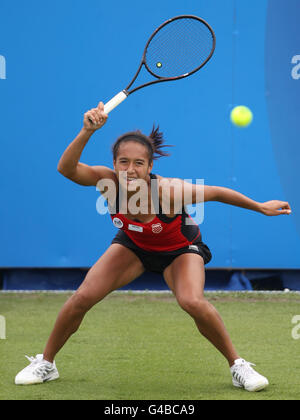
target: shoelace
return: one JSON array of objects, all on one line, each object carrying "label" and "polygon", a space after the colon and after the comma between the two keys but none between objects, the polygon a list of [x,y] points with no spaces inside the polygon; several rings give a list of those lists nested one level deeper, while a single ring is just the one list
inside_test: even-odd
[{"label": "shoelace", "polygon": [[47,375],[50,371],[51,369],[47,364],[47,362],[40,360],[35,357],[30,357],[26,355],[24,356],[27,358],[31,365],[39,364],[39,365],[33,372],[35,375],[43,377]]},{"label": "shoelace", "polygon": [[253,363],[244,361],[242,364],[238,365],[236,370],[233,372],[233,376],[240,382],[244,385],[246,381],[247,377],[255,375],[257,375],[257,372],[250,366],[257,366]]},{"label": "shoelace", "polygon": [[38,359],[35,357],[30,357],[26,355],[25,356],[28,360],[29,362],[33,363],[38,362]]}]

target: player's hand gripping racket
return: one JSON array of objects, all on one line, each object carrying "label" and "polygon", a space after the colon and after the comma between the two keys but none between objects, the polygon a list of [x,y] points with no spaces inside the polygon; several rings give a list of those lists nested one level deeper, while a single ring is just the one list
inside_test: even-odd
[{"label": "player's hand gripping racket", "polygon": [[[187,15],[181,15],[168,20],[158,27],[151,36],[146,44],[141,62],[135,75],[129,85],[104,105],[104,112],[108,114],[131,94],[142,88],[157,83],[178,80],[190,76],[199,70],[209,61],[213,54],[215,49],[216,40],[214,32],[207,22],[197,16]],[[130,89],[136,80],[143,66],[156,79],[131,89]]]}]

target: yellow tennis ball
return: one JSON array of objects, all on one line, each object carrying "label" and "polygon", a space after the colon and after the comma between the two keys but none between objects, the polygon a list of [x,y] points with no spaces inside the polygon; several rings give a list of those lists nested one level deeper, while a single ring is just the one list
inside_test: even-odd
[{"label": "yellow tennis ball", "polygon": [[253,119],[253,114],[251,110],[248,107],[244,106],[236,106],[231,112],[231,119],[232,123],[239,127],[246,127],[250,125]]}]

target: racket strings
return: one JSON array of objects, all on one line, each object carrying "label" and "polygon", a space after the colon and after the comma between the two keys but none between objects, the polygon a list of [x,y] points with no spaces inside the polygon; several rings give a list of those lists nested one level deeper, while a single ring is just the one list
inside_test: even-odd
[{"label": "racket strings", "polygon": [[[208,56],[211,49],[211,45],[208,46],[207,39],[207,30],[204,35],[201,30],[199,33],[199,24],[197,24],[197,32],[193,29],[195,25],[185,22],[184,27],[177,25],[173,25],[159,38],[157,46],[153,48],[154,56],[154,65],[156,60],[156,56],[163,57],[160,61],[162,65],[161,68],[160,77],[164,72],[168,78],[170,70],[175,75],[187,73],[198,67]],[[200,28],[202,31],[202,24]]]},{"label": "racket strings", "polygon": [[214,43],[213,34],[205,24],[198,20],[190,18],[184,18],[172,22],[166,25],[158,31],[149,44],[146,53],[146,63],[151,72],[157,77],[161,77],[165,78],[172,77],[177,77],[192,72],[202,65],[208,58],[212,51]]}]

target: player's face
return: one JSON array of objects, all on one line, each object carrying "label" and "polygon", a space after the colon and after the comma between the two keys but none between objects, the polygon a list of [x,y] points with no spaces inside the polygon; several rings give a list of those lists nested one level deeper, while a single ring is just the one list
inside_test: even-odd
[{"label": "player's face", "polygon": [[129,190],[134,187],[135,190],[138,180],[141,179],[147,181],[149,175],[152,169],[153,163],[149,164],[149,156],[147,148],[141,144],[134,141],[129,141],[121,143],[119,147],[117,156],[114,162],[114,168],[116,172],[119,182]]}]

